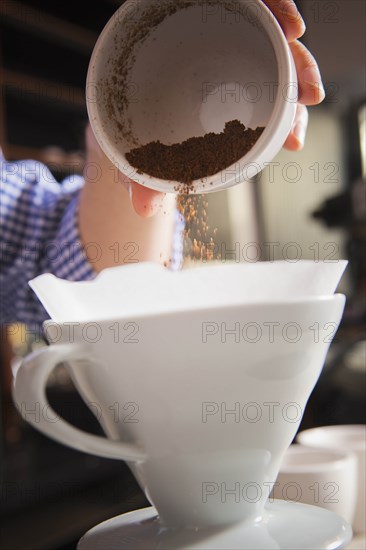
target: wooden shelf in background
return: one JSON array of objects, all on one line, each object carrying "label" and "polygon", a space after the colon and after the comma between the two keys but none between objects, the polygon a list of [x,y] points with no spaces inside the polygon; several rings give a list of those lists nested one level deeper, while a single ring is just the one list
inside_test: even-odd
[{"label": "wooden shelf in background", "polygon": [[41,100],[46,99],[63,103],[71,106],[75,106],[81,109],[86,109],[85,92],[79,88],[43,79],[22,73],[4,69],[0,76],[0,85],[9,90],[14,89],[19,92],[24,93],[27,97],[32,96]]},{"label": "wooden shelf in background", "polygon": [[[42,10],[31,7],[15,0],[2,0],[0,3],[0,13],[7,22],[16,26],[27,32],[36,32],[37,34],[45,36],[49,40],[60,42],[64,47],[83,52],[89,56],[96,42],[98,35],[94,32],[80,26],[44,12]],[[69,8],[72,10],[72,3]]]},{"label": "wooden shelf in background", "polygon": [[6,143],[3,146],[3,153],[6,160],[23,160],[30,159],[39,161],[48,166],[53,170],[57,169],[58,172],[68,174],[73,173],[78,174],[82,174],[85,159],[80,153],[68,153],[57,147],[52,147],[40,149],[27,146],[23,146]]}]

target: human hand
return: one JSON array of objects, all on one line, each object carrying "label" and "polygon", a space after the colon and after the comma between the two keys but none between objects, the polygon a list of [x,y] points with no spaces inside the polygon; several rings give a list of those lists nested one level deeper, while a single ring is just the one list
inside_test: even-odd
[{"label": "human hand", "polygon": [[305,24],[293,0],[262,0],[272,12],[280,24],[287,39],[293,56],[297,71],[299,87],[299,101],[297,105],[297,111],[292,129],[284,145],[288,149],[294,151],[298,151],[303,148],[305,140],[308,121],[308,115],[307,106],[317,105],[323,101],[325,94],[320,72],[317,63],[312,55],[306,47],[298,40],[304,33],[306,29]]},{"label": "human hand", "polygon": [[[305,24],[293,0],[262,0],[269,8],[280,24],[288,41],[293,56],[297,71],[299,87],[299,99],[293,127],[284,145],[288,150],[297,151],[303,148],[305,140],[308,121],[308,115],[307,106],[316,105],[323,101],[325,94],[319,69],[317,63],[312,55],[304,45],[298,40],[305,32]],[[121,173],[117,173],[118,181],[128,189],[133,207],[136,213],[145,218],[153,216],[157,211],[164,197],[164,194],[140,185]],[[88,157],[97,162],[103,167],[103,173],[111,178],[116,171],[113,166],[101,150],[89,125],[87,132],[87,145]]]}]

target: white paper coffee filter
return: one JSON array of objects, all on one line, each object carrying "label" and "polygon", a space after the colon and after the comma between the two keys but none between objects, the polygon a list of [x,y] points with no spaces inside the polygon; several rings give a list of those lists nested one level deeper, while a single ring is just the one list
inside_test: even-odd
[{"label": "white paper coffee filter", "polygon": [[159,314],[165,312],[195,310],[203,308],[219,307],[257,302],[275,302],[291,300],[308,296],[330,295],[334,294],[348,261],[340,261],[333,263],[302,260],[296,263],[284,261],[274,262],[261,262],[250,264],[216,264],[186,269],[179,272],[172,272],[157,264],[145,263],[114,267],[105,270],[92,281],[84,282],[72,282],[60,279],[51,274],[44,274],[28,282],[54,322],[81,322]]}]

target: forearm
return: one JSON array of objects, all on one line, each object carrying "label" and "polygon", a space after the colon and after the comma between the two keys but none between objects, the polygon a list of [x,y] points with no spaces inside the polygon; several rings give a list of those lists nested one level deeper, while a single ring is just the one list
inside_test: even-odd
[{"label": "forearm", "polygon": [[[168,195],[164,197],[156,195],[155,200],[158,204],[154,206],[156,213],[150,217],[143,217],[137,214],[132,206],[128,189],[128,179],[122,174],[118,172],[98,147],[89,129],[87,136],[87,159],[85,173],[85,184],[80,196],[79,213],[79,227],[82,241],[87,255],[95,271],[99,272],[105,268],[138,261],[149,261],[163,263],[168,263],[171,257],[174,229],[176,200],[174,195]],[[152,208],[151,204],[139,207]]]}]

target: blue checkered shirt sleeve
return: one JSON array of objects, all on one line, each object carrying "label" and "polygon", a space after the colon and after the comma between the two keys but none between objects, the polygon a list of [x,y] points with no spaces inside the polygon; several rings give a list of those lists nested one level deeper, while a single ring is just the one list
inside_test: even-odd
[{"label": "blue checkered shirt sleeve", "polygon": [[0,323],[21,322],[30,325],[44,322],[48,315],[29,286],[27,281],[43,273],[49,272],[61,278],[72,280],[90,280],[96,275],[84,252],[78,229],[77,214],[79,193],[83,183],[83,178],[72,175],[59,184],[45,165],[36,161],[7,162],[0,159],[0,260]]},{"label": "blue checkered shirt sleeve", "polygon": [[[96,275],[85,254],[78,229],[78,214],[79,194],[84,181],[82,177],[74,175],[58,183],[47,167],[41,163],[33,160],[14,162],[7,162],[0,157],[0,323],[21,323],[36,327],[49,317],[36,296],[28,285],[28,281],[43,273],[51,273],[60,278],[74,281],[93,279]],[[171,269],[175,271],[182,268],[184,220],[177,210]]]}]

